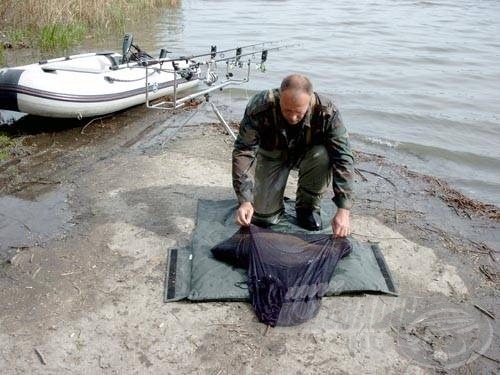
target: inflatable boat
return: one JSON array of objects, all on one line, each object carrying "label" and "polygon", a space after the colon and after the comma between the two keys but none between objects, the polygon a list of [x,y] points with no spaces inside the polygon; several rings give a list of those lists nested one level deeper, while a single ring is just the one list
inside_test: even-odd
[{"label": "inflatable boat", "polygon": [[[125,36],[122,54],[111,52],[81,54],[42,61],[29,65],[0,69],[0,110],[9,110],[47,117],[70,118],[79,118],[105,115],[174,93],[174,85],[177,93],[196,86],[201,80],[200,71],[195,62],[189,59],[163,62],[167,51],[161,50],[159,59],[155,59],[132,44],[132,39]],[[135,48],[135,52],[131,52],[131,48]]]}]

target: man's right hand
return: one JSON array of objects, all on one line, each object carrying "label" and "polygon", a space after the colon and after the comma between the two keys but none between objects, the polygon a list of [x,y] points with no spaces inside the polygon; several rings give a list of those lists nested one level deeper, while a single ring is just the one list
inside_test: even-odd
[{"label": "man's right hand", "polygon": [[244,202],[243,204],[242,202],[236,212],[236,223],[241,226],[245,226],[246,227],[250,225],[254,210],[252,203],[248,202]]}]

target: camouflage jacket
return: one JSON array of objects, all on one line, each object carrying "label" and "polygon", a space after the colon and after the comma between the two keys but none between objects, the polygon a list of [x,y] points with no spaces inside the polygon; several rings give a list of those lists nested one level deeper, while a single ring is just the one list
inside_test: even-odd
[{"label": "camouflage jacket", "polygon": [[332,182],[334,194],[333,200],[338,207],[350,209],[353,203],[353,189],[354,161],[349,142],[348,134],[337,109],[331,101],[316,93],[312,96],[310,106],[302,121],[295,126],[301,126],[294,143],[287,139],[286,128],[287,124],[281,113],[279,105],[280,98],[279,89],[274,89],[260,92],[251,98],[246,108],[234,146],[232,157],[232,167],[233,187],[240,203],[248,201],[253,202],[253,167],[259,147],[268,150],[280,149],[287,150],[291,164],[298,159],[309,146],[321,144],[326,146],[332,166],[333,177]]}]

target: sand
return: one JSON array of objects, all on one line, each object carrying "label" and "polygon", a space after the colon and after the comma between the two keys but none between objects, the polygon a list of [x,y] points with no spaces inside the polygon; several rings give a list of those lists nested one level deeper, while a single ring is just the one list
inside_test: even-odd
[{"label": "sand", "polygon": [[[363,171],[357,178],[356,205],[351,214],[354,238],[379,242],[401,294],[397,297],[381,295],[343,295],[324,299],[318,317],[298,327],[268,328],[257,321],[250,304],[241,302],[163,303],[163,287],[167,249],[188,244],[194,229],[197,199],[226,199],[235,197],[231,187],[231,139],[219,125],[193,123],[176,132],[167,127],[182,123],[183,112],[173,117],[135,109],[87,126],[81,135],[82,127],[27,136],[24,143],[30,154],[0,169],[3,186],[4,218],[10,229],[3,232],[0,272],[0,370],[2,374],[34,373],[187,374],[281,373],[285,374],[350,373],[428,374],[435,373],[493,373],[499,370],[500,353],[498,335],[498,271],[499,221],[465,206],[445,201],[443,184],[411,172],[381,157],[357,152],[358,168]],[[17,214],[15,207],[32,207],[28,212],[54,212],[54,221],[45,215]],[[286,194],[293,198],[297,177],[291,175]]]}]

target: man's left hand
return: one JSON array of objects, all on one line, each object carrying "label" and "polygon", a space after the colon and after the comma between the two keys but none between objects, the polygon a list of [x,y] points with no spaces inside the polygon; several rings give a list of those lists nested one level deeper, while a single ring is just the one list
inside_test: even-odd
[{"label": "man's left hand", "polygon": [[348,236],[351,233],[350,228],[350,211],[346,209],[339,208],[336,213],[331,222],[333,234],[334,238],[340,238]]}]

